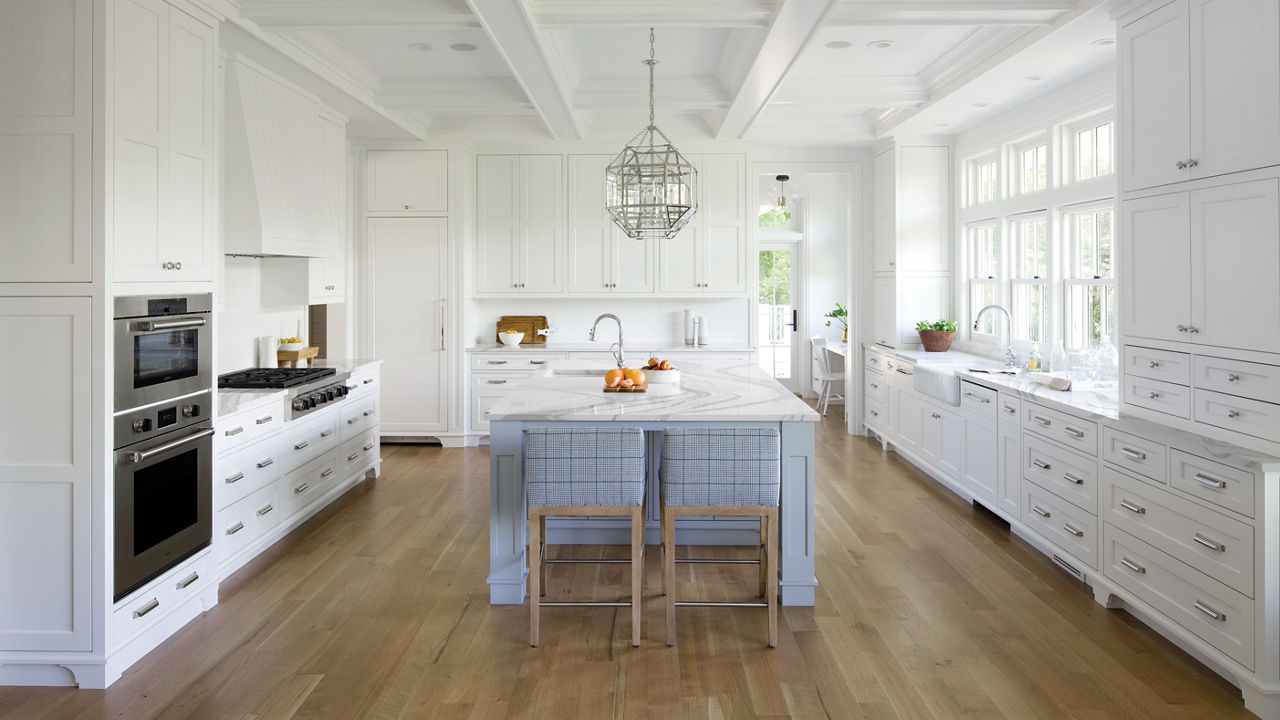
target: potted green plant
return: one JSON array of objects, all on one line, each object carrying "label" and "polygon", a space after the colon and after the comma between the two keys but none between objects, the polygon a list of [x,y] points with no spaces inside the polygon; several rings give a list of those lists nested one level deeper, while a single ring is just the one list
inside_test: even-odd
[{"label": "potted green plant", "polygon": [[952,344],[957,327],[953,321],[945,320],[938,320],[933,322],[919,321],[916,325],[922,344],[927,352],[946,352]]},{"label": "potted green plant", "polygon": [[842,329],[842,342],[848,343],[848,327],[847,323],[848,313],[847,309],[842,303],[836,303],[835,308],[824,315],[824,317],[830,318],[826,323],[827,328],[831,326],[833,320],[839,323]]}]

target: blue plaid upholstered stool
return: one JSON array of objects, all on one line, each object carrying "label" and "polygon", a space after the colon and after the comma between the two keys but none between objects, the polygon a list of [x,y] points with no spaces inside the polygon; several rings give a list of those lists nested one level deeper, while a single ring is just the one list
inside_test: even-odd
[{"label": "blue plaid upholstered stool", "polygon": [[[670,428],[665,431],[660,474],[661,496],[661,533],[663,556],[663,589],[665,593],[668,645],[676,645],[675,609],[677,605],[701,606],[768,607],[768,646],[777,646],[777,589],[778,511],[780,487],[780,438],[776,428]],[[760,555],[756,561],[676,560],[675,521],[677,516],[712,516],[757,516],[760,520]],[[676,562],[738,562],[757,563],[760,567],[760,593],[765,602],[679,602],[676,598],[675,568]]]},{"label": "blue plaid upholstered stool", "polygon": [[[644,543],[644,501],[646,465],[644,432],[638,427],[569,427],[526,430],[525,469],[529,511],[530,644],[535,647],[539,644],[540,606],[629,606],[632,611],[632,645],[639,647],[641,632],[641,601]],[[546,520],[547,516],[625,516],[631,519],[631,560],[546,560]],[[631,600],[614,602],[581,601],[573,602],[542,602],[541,597],[547,563],[557,562],[629,562],[631,566]]]}]

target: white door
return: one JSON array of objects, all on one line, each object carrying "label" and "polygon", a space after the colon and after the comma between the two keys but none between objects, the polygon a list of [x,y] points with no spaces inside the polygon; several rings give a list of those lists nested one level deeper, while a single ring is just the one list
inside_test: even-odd
[{"label": "white door", "polygon": [[1119,36],[1121,135],[1129,141],[1117,146],[1122,155],[1120,183],[1122,190],[1134,190],[1188,179],[1190,171],[1178,166],[1191,158],[1190,135],[1190,72],[1187,48],[1189,30],[1186,2],[1172,2],[1120,29]]},{"label": "white door", "polygon": [[699,246],[699,227],[693,224],[685,226],[675,238],[659,240],[659,257],[660,291],[666,293],[696,294],[702,292],[699,266],[702,250]]},{"label": "white door", "polygon": [[367,225],[367,284],[371,298],[369,313],[369,353],[383,359],[381,429],[384,435],[422,435],[447,430],[446,378],[447,374],[445,312],[446,295],[447,223],[443,218],[370,218]]},{"label": "white door", "polygon": [[366,210],[372,214],[403,214],[442,213],[448,211],[447,192],[448,164],[446,151],[370,150],[366,157]]},{"label": "white door", "polygon": [[477,159],[477,216],[476,283],[477,293],[514,293],[519,291],[520,261],[519,242],[516,234],[519,221],[519,209],[517,195],[517,160],[515,156],[482,156]]},{"label": "white door", "polygon": [[564,224],[562,156],[557,155],[519,156],[519,177],[518,188],[520,227],[520,272],[516,278],[522,292],[561,292],[564,288],[563,275],[565,242],[563,232]]},{"label": "white door", "polygon": [[176,264],[175,278],[187,281],[212,281],[214,274],[214,215],[216,208],[214,185],[214,62],[216,43],[214,30],[178,9],[171,8],[169,14],[169,70],[168,74],[169,140],[168,178],[161,197],[167,196],[167,226],[165,259]]},{"label": "white door", "polygon": [[1122,333],[1127,336],[1186,341],[1190,336],[1177,328],[1192,325],[1190,223],[1188,193],[1172,193],[1122,203],[1124,241],[1119,243],[1121,254],[1119,286]]},{"label": "white door", "polygon": [[763,370],[794,393],[802,394],[803,349],[807,344],[798,327],[798,300],[804,295],[800,281],[800,245],[793,243],[762,243],[759,252],[759,281],[757,317],[757,359]]}]

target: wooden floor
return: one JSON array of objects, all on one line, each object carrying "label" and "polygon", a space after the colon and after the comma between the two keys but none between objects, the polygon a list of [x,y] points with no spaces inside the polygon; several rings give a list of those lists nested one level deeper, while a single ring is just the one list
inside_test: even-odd
[{"label": "wooden floor", "polygon": [[[1011,534],[995,517],[962,501],[874,442],[845,435],[833,412],[818,431],[817,524],[817,608],[783,608],[778,649],[765,648],[765,611],[755,609],[680,608],[678,648],[665,646],[662,598],[646,600],[643,648],[632,649],[627,608],[550,608],[543,611],[541,649],[528,647],[527,607],[488,605],[487,573],[488,450],[449,450],[428,446],[384,446],[383,478],[365,483],[223,584],[220,603],[146,657],[106,692],[55,688],[0,688],[0,719],[149,718],[271,719],[292,718],[551,718],[555,720],[618,718],[1111,718],[1249,718],[1235,689],[1124,613],[1095,605],[1087,589]],[[753,566],[684,565],[682,593],[713,599],[751,596],[756,584]],[[602,595],[623,596],[626,566],[559,565],[552,571],[550,595],[599,583]],[[646,569],[652,593],[658,589],[657,548],[651,547]]]}]

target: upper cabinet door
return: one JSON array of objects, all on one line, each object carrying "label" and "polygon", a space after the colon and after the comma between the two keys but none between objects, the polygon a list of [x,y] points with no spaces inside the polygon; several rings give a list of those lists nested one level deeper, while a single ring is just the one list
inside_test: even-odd
[{"label": "upper cabinet door", "polygon": [[564,246],[563,158],[558,155],[534,155],[519,157],[519,177],[518,188],[520,217],[521,257],[520,289],[525,292],[560,292],[564,290]]},{"label": "upper cabinet door", "polygon": [[894,152],[888,150],[874,158],[874,271],[878,273],[894,272],[896,268],[895,243],[895,195]]},{"label": "upper cabinet door", "polygon": [[1193,316],[1190,324],[1196,329],[1189,340],[1213,346],[1280,353],[1280,285],[1275,281],[1280,275],[1280,214],[1279,180],[1272,178],[1253,182],[1232,184],[1193,192],[1190,196],[1191,209]]},{"label": "upper cabinet door", "polygon": [[613,223],[605,207],[604,176],[609,157],[602,155],[571,155],[568,160],[568,246],[567,250],[568,270],[568,291],[572,293],[600,293],[609,291],[613,282],[611,251],[612,245],[610,230]]},{"label": "upper cabinet door", "polygon": [[1189,29],[1187,3],[1181,1],[1171,3],[1121,28],[1119,33],[1120,89],[1120,137],[1125,141],[1118,144],[1120,155],[1120,189],[1128,191],[1180,181],[1191,177],[1185,163],[1191,159],[1189,110],[1190,69],[1187,48]]},{"label": "upper cabinet door", "polygon": [[1121,333],[1127,336],[1185,341],[1191,339],[1185,329],[1192,324],[1190,211],[1188,193],[1180,192],[1129,201],[1122,204],[1122,223],[1126,239],[1119,244],[1121,255],[1118,268],[1120,275],[1117,282],[1120,291]]},{"label": "upper cabinet door", "polygon": [[711,293],[741,293],[746,291],[745,262],[745,239],[742,227],[714,226],[709,225],[704,228],[706,237],[703,243],[703,262],[704,291]]},{"label": "upper cabinet door", "polygon": [[1274,0],[1190,0],[1190,37],[1191,157],[1196,161],[1192,171],[1193,177],[1204,177],[1280,163],[1280,84],[1275,79],[1280,76],[1280,5]]},{"label": "upper cabinet door", "polygon": [[370,150],[366,157],[367,167],[365,204],[367,213],[383,215],[418,215],[448,212],[448,160],[446,151],[412,150]]},{"label": "upper cabinet door", "polygon": [[701,275],[702,291],[710,293],[742,293],[746,291],[746,235],[744,226],[745,210],[745,156],[736,154],[728,155],[708,154],[701,157],[700,194],[703,200],[700,211],[702,228]]},{"label": "upper cabinet door", "polygon": [[904,272],[947,272],[950,268],[950,205],[949,198],[950,176],[949,149],[945,147],[925,146],[921,147],[902,147],[898,152],[898,178],[895,192],[898,212],[896,227],[896,255],[899,262],[898,269]]},{"label": "upper cabinet door", "polygon": [[183,281],[212,281],[214,274],[214,216],[217,208],[214,172],[214,62],[216,42],[214,29],[177,9],[171,9],[169,14],[168,113],[169,122],[168,177],[161,195],[167,195],[167,231],[165,237],[165,259],[175,264],[174,276]]},{"label": "upper cabinet door", "polygon": [[656,273],[657,259],[655,249],[658,242],[652,239],[633,239],[626,236],[624,232],[610,221],[610,235],[612,239],[612,291],[618,293],[653,293],[656,286]]},{"label": "upper cabinet door", "polygon": [[477,206],[476,291],[483,293],[510,293],[519,291],[519,270],[520,254],[516,235],[519,222],[519,207],[517,195],[518,159],[514,156],[479,156],[477,160]]},{"label": "upper cabinet door", "polygon": [[700,236],[699,228],[694,222],[683,228],[675,238],[659,240],[659,289],[661,293],[678,294],[693,294],[702,292],[699,268],[702,252],[699,246]]}]

